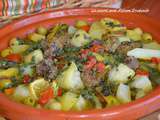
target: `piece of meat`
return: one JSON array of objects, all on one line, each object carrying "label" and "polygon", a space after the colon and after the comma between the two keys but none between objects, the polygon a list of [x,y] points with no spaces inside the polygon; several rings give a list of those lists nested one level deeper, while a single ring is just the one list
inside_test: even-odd
[{"label": "piece of meat", "polygon": [[53,65],[53,63],[52,59],[48,59],[50,58],[46,59],[45,59],[39,63],[36,67],[36,72],[38,76],[42,76],[43,77],[47,80],[54,80],[56,78],[58,71],[57,67]]},{"label": "piece of meat", "polygon": [[70,42],[71,39],[69,34],[67,33],[63,33],[63,35],[58,34],[51,39],[53,40],[49,42],[48,40],[44,41],[41,42],[44,53],[44,57],[47,57],[45,58],[50,57],[55,57],[59,51],[63,49],[64,46],[69,46],[71,45]]},{"label": "piece of meat", "polygon": [[[49,42],[47,39],[42,41],[41,44],[42,48],[44,52],[44,60],[39,63],[36,67],[36,71],[39,76],[43,76],[45,79],[50,80],[54,80],[56,77],[58,72],[58,68],[60,68],[63,64],[62,65],[60,64],[56,66],[53,63],[53,62],[55,59],[55,58],[63,48],[63,47],[68,45],[69,47],[70,43],[70,35],[66,32],[64,32],[62,36],[62,34],[57,34],[51,38],[53,39]],[[64,63],[65,65],[65,62]]]},{"label": "piece of meat", "polygon": [[125,57],[127,58],[123,61],[127,64],[126,65],[132,69],[136,70],[139,66],[139,61],[134,57]]},{"label": "piece of meat", "polygon": [[99,85],[100,81],[104,78],[105,74],[106,73],[96,73],[96,74],[91,70],[87,70],[83,69],[81,73],[81,78],[83,82],[86,87],[94,87],[98,85]]},{"label": "piece of meat", "polygon": [[54,42],[58,48],[64,48],[62,47],[70,45],[70,42],[71,38],[69,34],[67,33],[65,33],[62,35],[59,34],[54,37],[52,41],[52,46]]},{"label": "piece of meat", "polygon": [[108,49],[108,52],[113,53],[115,52],[120,45],[121,43],[115,38],[117,37],[109,37],[105,42],[104,46],[105,46],[106,49]]},{"label": "piece of meat", "polygon": [[136,48],[141,48],[142,47],[142,43],[140,42],[122,42],[121,45],[120,44],[116,51],[117,53],[121,54],[126,55],[128,51],[133,49]]},{"label": "piece of meat", "polygon": [[50,36],[49,39],[47,36],[47,40],[49,44],[50,47],[50,44],[55,43],[56,43],[57,47],[59,48],[63,48],[64,45],[66,45],[70,44],[71,36],[67,31],[65,31],[61,32],[63,31],[59,32],[54,36]]},{"label": "piece of meat", "polygon": [[119,40],[118,41],[116,36],[112,36],[107,33],[103,35],[102,38],[105,42],[104,47],[105,45],[106,51],[108,48],[108,52],[113,53],[117,52],[117,53],[121,54],[125,54],[130,50],[136,48],[140,48],[142,47],[142,43],[140,42],[130,42],[126,41],[121,43]]},{"label": "piece of meat", "polygon": [[95,76],[93,76],[91,71],[84,71],[81,73],[81,77],[83,82],[85,86],[89,87],[96,86],[94,85],[98,84],[99,79],[98,81]]}]

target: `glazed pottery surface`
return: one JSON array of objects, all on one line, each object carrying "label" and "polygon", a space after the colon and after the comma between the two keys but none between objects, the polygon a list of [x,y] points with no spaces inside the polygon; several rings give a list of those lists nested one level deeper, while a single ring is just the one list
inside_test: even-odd
[{"label": "glazed pottery surface", "polygon": [[[90,22],[106,17],[109,17],[117,19],[130,28],[135,27],[139,27],[143,29],[143,30],[152,34],[155,40],[160,41],[160,23],[152,18],[149,18],[140,14],[130,13],[125,13],[110,11],[114,9],[92,8],[85,8],[81,9],[67,9],[54,11],[50,11],[34,15],[28,17],[24,17],[19,20],[17,20],[6,26],[0,29],[0,51],[8,46],[8,41],[13,37],[23,37],[27,34],[35,30],[39,26],[44,26],[48,27],[52,26],[57,23],[64,23],[73,24],[77,20],[86,20]],[[12,120],[83,120],[122,120],[133,120],[139,118],[152,112],[156,110],[160,109],[160,87],[157,87],[155,90],[145,97],[129,103],[115,107],[109,108],[77,112],[72,111],[66,112],[41,109],[37,109],[14,102],[10,100],[4,95],[0,92],[0,114]]]}]

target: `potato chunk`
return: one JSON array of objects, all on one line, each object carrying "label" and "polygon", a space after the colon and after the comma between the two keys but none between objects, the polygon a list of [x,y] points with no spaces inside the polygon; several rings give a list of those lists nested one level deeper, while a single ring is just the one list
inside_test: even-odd
[{"label": "potato chunk", "polygon": [[80,73],[77,68],[76,64],[73,62],[72,62],[70,66],[69,65],[68,69],[65,70],[57,79],[60,86],[61,87],[65,89],[70,90],[70,89],[75,90],[84,88],[83,82],[82,82],[80,77]]},{"label": "potato chunk", "polygon": [[131,102],[131,92],[129,86],[124,84],[120,84],[117,90],[117,91],[116,95],[118,99],[121,103],[126,103]]},{"label": "potato chunk", "polygon": [[135,74],[134,70],[130,69],[127,65],[121,64],[117,67],[114,67],[109,73],[109,81],[119,83],[125,83],[129,81]]}]

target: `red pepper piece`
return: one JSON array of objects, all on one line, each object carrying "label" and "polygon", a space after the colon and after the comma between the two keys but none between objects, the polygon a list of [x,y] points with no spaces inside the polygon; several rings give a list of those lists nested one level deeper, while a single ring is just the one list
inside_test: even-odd
[{"label": "red pepper piece", "polygon": [[160,62],[160,58],[152,57],[151,60],[152,63],[159,64]]},{"label": "red pepper piece", "polygon": [[87,69],[91,69],[96,63],[96,61],[95,57],[91,56],[90,57],[89,55],[88,60],[85,65],[86,70]]},{"label": "red pepper piece", "polygon": [[6,59],[10,61],[16,62],[20,62],[21,60],[21,55],[19,54],[11,54],[7,56]]},{"label": "red pepper piece", "polygon": [[58,94],[56,95],[61,96],[62,96],[62,89],[60,87],[58,90]]},{"label": "red pepper piece", "polygon": [[50,86],[48,89],[41,93],[41,95],[38,101],[39,104],[43,105],[47,103],[48,101],[54,97],[54,93],[52,88]]},{"label": "red pepper piece", "polygon": [[87,57],[87,56],[90,51],[87,49],[83,50],[81,52],[81,57],[83,58]]},{"label": "red pepper piece", "polygon": [[105,64],[102,62],[100,62],[96,64],[97,72],[104,72],[105,68]]},{"label": "red pepper piece", "polygon": [[30,77],[29,75],[24,75],[23,79],[23,83],[27,84],[28,83],[29,83],[31,78]]},{"label": "red pepper piece", "polygon": [[140,70],[136,70],[136,75],[145,76],[149,76],[149,72],[148,71]]}]

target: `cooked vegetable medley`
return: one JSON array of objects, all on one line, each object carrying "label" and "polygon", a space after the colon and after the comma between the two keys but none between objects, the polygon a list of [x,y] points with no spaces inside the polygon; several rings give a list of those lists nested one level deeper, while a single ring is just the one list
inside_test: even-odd
[{"label": "cooked vegetable medley", "polygon": [[91,23],[82,20],[76,21],[75,25],[59,24],[55,25],[49,29],[42,26],[38,27],[35,32],[29,34],[24,38],[12,38],[9,43],[9,47],[1,51],[0,68],[0,90],[5,94],[15,101],[37,108],[43,108],[47,109],[68,111],[71,110],[79,111],[91,109],[100,109],[114,106],[130,102],[143,97],[151,92],[160,82],[160,45],[153,39],[151,34],[143,31],[141,28],[137,28],[129,29],[117,20],[109,18],[105,18],[98,21]]}]

